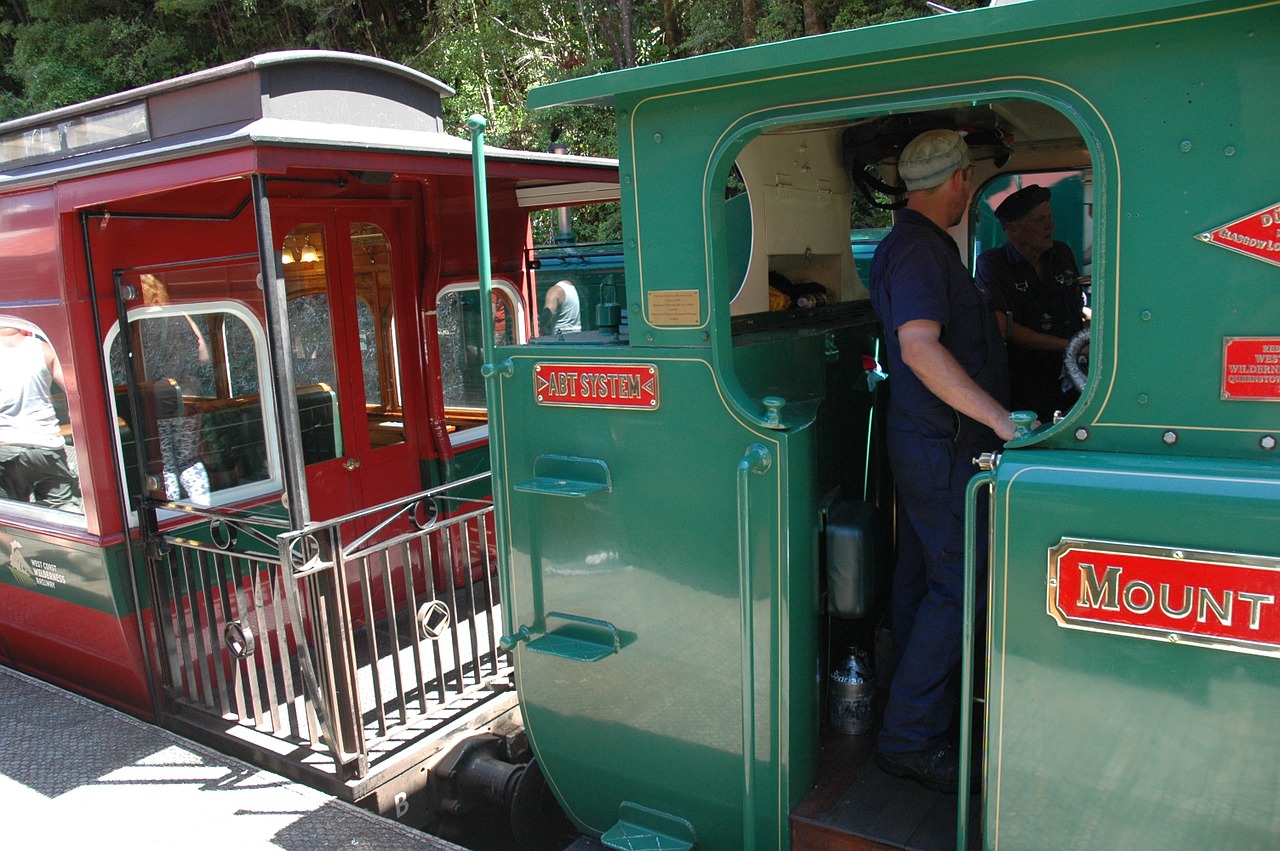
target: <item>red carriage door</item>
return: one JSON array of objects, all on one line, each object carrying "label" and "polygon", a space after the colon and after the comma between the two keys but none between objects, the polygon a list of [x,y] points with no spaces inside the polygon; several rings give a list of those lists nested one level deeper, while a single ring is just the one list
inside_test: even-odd
[{"label": "red carriage door", "polygon": [[375,207],[277,204],[273,208],[273,230],[282,258],[287,294],[292,356],[311,515],[314,520],[328,519],[418,491],[422,485],[415,425],[417,400],[422,400],[420,368],[412,354],[420,351],[411,286],[413,263],[403,221],[407,209],[390,203]]}]

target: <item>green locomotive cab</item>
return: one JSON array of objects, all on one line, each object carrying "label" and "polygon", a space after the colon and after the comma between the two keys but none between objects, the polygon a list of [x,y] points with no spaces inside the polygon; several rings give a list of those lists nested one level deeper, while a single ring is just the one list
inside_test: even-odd
[{"label": "green locomotive cab", "polygon": [[[1112,4],[1035,2],[845,32],[563,82],[531,93],[533,106],[611,105],[618,115],[627,331],[530,337],[530,345],[496,347],[488,385],[507,637],[531,744],[551,787],[576,826],[614,848],[810,848],[834,831],[901,848],[974,841],[990,848],[1267,846],[1280,837],[1280,734],[1262,720],[1276,703],[1280,550],[1269,528],[1280,506],[1273,402],[1280,398],[1271,352],[1280,352],[1279,119],[1267,81],[1280,72],[1280,5],[1215,2]],[[893,185],[898,151],[917,133],[937,126],[961,131],[973,153],[972,203],[952,234],[967,265],[1004,237],[991,211],[1019,185],[1050,186],[1058,230],[1088,281],[1088,368],[1073,358],[1080,399],[973,468],[991,512],[989,571],[970,565],[989,616],[974,645],[974,761],[982,765],[981,797],[897,798],[867,759],[875,737],[832,734],[824,705],[827,673],[853,644],[872,656],[893,636],[883,628],[897,521],[885,449],[884,337],[850,241],[850,213],[868,173]],[[830,792],[830,756],[848,761],[841,790]]]}]

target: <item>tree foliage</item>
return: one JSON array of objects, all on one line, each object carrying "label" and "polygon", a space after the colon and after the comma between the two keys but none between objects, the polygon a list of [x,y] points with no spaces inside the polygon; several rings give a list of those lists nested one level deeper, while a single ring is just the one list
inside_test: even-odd
[{"label": "tree foliage", "polygon": [[[489,142],[507,147],[542,150],[557,142],[577,154],[616,156],[616,127],[610,111],[564,107],[533,113],[524,106],[529,88],[562,79],[852,27],[931,14],[924,0],[12,0],[0,8],[0,118],[16,117],[98,97],[268,51],[296,48],[348,51],[382,57],[422,70],[455,88],[457,95],[445,102],[447,127],[463,136],[467,116],[478,111],[489,120]],[[593,239],[617,229],[617,211],[606,207],[596,211],[597,220],[579,222],[580,238]],[[855,212],[855,224],[880,224],[880,217],[870,208]],[[980,0],[947,3],[957,9],[982,5]],[[553,235],[551,221],[535,225]]]}]

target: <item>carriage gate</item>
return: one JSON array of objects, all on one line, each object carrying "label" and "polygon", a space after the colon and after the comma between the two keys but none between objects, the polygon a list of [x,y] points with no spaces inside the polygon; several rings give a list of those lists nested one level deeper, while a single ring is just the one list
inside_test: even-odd
[{"label": "carriage gate", "polygon": [[[451,726],[469,730],[490,722],[513,706],[509,659],[495,644],[500,602],[491,568],[491,503],[458,497],[469,486],[486,485],[486,474],[292,531],[280,517],[183,507],[196,523],[147,537],[148,568],[157,597],[154,607],[166,688],[182,720],[196,728],[192,733],[233,730],[263,752],[285,754],[294,771],[273,762],[271,768],[302,776],[314,786],[347,786],[355,801],[376,788],[380,811],[404,807],[406,789],[386,778],[408,771],[410,788],[426,753],[415,747],[408,764],[401,758],[407,746],[428,738],[444,749]],[[145,501],[145,511],[179,506]]]}]

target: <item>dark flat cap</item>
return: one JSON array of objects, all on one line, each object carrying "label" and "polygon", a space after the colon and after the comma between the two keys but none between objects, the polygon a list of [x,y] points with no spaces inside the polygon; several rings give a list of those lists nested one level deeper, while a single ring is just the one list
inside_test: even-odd
[{"label": "dark flat cap", "polygon": [[994,210],[997,219],[1002,223],[1015,221],[1026,215],[1039,204],[1049,201],[1051,194],[1049,189],[1036,184],[1031,184],[1020,189],[1009,196]]}]

